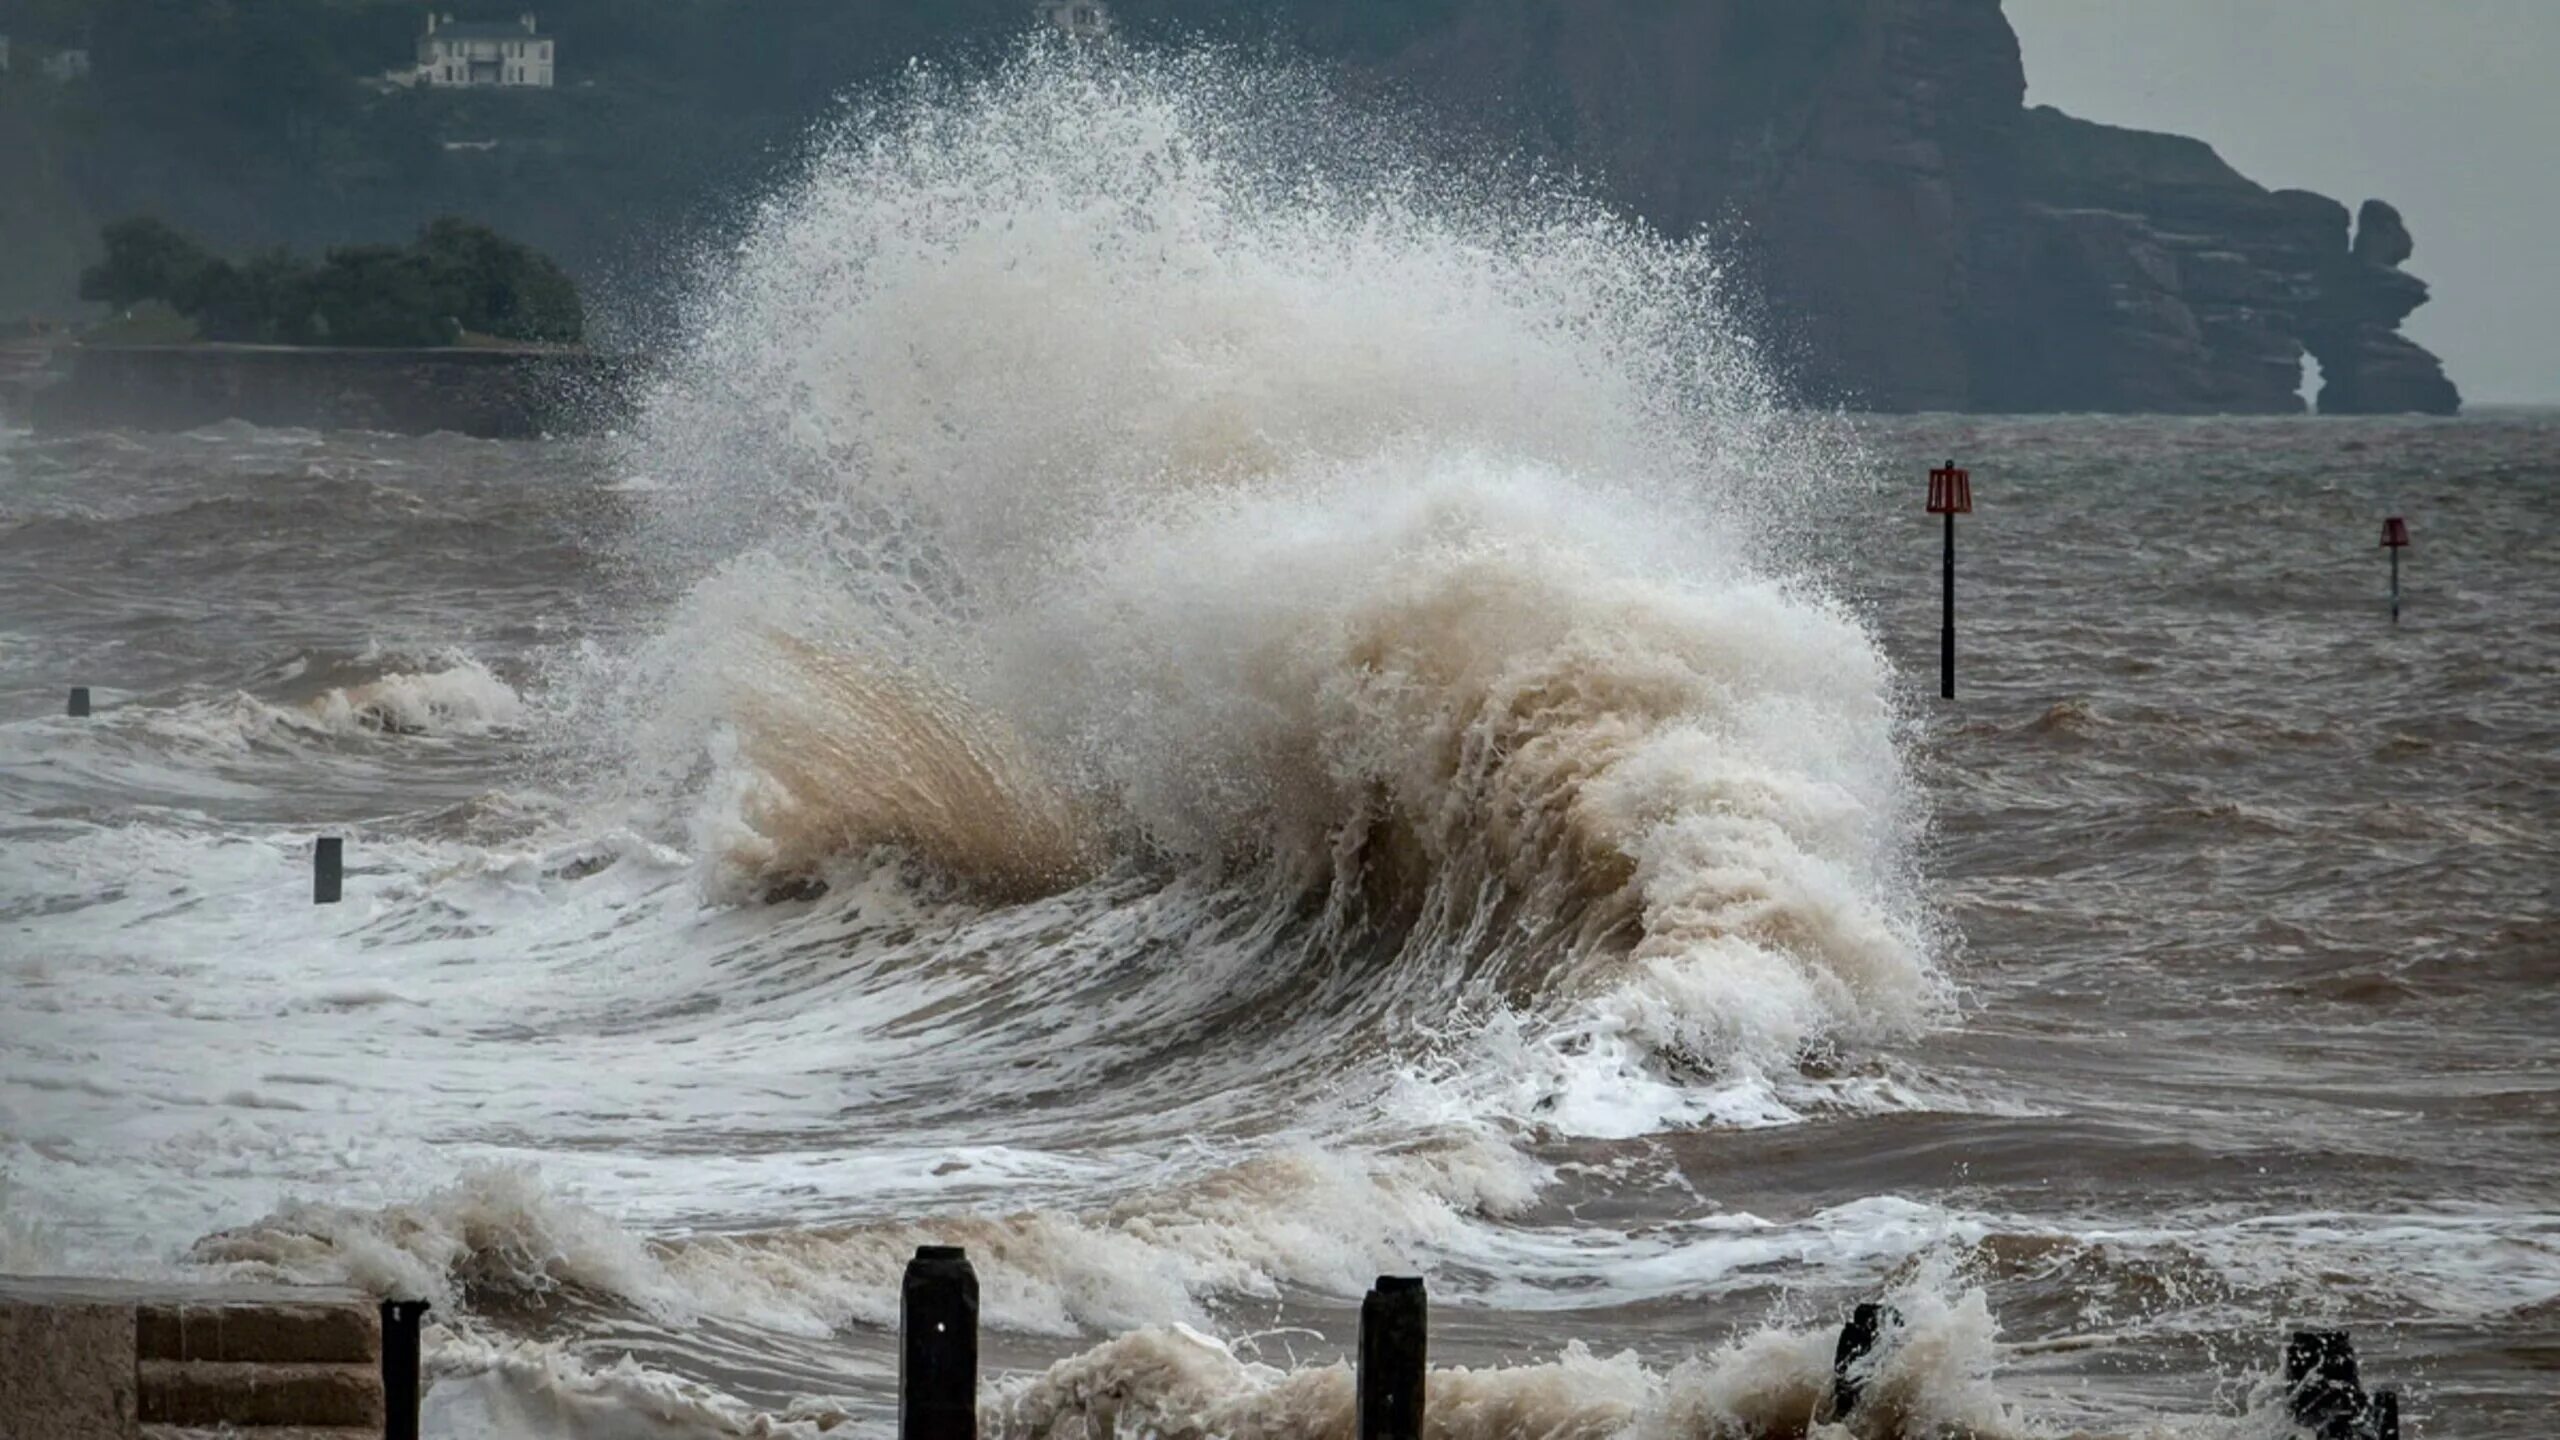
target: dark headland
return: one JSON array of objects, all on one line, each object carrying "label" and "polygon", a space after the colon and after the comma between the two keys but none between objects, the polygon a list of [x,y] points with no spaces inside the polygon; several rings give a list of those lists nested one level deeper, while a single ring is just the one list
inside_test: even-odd
[{"label": "dark headland", "polygon": [[[2460,398],[2436,358],[2398,332],[2428,288],[2406,270],[2412,229],[2388,203],[2266,188],[2226,165],[2205,140],[2112,128],[2028,105],[2020,44],[1998,0],[1415,0],[1112,0],[1118,42],[1141,46],[1198,37],[1316,58],[1352,93],[1385,93],[1467,140],[1602,178],[1610,200],[1671,234],[1717,234],[1773,351],[1808,400],[1884,410],[2298,413],[2305,355],[2318,360],[2323,413],[2453,412]],[[289,50],[262,44],[226,6],[122,24],[109,9],[65,42],[90,45],[77,83],[0,82],[0,279],[0,316],[73,316],[75,281],[103,221],[154,212],[230,254],[281,244],[307,250],[404,231],[434,214],[468,215],[556,257],[591,292],[643,311],[704,242],[787,169],[847,91],[893,80],[912,57],[982,57],[1031,26],[1028,0],[923,0],[896,6],[778,4],[709,38],[684,4],[554,0],[539,18],[559,47],[557,88],[505,92],[374,83],[415,42],[409,11],[277,0],[304,19]]]},{"label": "dark headland", "polygon": [[2413,253],[2409,230],[2393,206],[2369,199],[2360,212],[2308,190],[2270,190],[2235,171],[2204,140],[2097,125],[2046,107],[2028,108],[2020,44],[1998,0],[1578,1],[1450,8],[1442,30],[1378,61],[1379,72],[1456,105],[1466,95],[1508,95],[1544,117],[1563,156],[1611,179],[1617,199],[1672,234],[1707,228],[1725,236],[1747,280],[1767,298],[1763,325],[1813,396],[1881,409],[1998,412],[2299,413],[2305,353],[2320,363],[2322,413],[2454,412],[2460,398],[2435,357],[2397,332],[2429,291],[2399,266]]}]

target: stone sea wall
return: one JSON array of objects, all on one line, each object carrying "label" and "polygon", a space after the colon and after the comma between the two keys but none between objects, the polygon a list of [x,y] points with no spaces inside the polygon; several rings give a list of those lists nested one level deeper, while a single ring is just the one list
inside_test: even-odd
[{"label": "stone sea wall", "polygon": [[[160,1284],[91,1279],[0,1276],[0,1435],[19,1440],[159,1440],[163,1437],[234,1436],[241,1440],[381,1436],[390,1417],[384,1324],[373,1298],[353,1291],[312,1287]],[[404,1336],[405,1404],[415,1406],[415,1325]]]},{"label": "stone sea wall", "polygon": [[271,427],[368,430],[416,434],[448,432],[492,439],[587,432],[609,425],[621,413],[642,366],[632,358],[563,350],[453,349],[394,350],[223,345],[75,346],[55,356],[56,379],[30,391],[23,404],[36,430],[55,433],[104,428],[187,430],[231,420]]}]

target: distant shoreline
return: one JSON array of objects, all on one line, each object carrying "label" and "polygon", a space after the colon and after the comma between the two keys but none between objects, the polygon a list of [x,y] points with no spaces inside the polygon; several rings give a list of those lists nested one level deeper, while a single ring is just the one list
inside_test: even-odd
[{"label": "distant shoreline", "polygon": [[645,358],[562,346],[528,345],[389,348],[191,342],[176,344],[63,345],[53,350],[45,377],[28,383],[22,408],[40,434],[118,428],[177,432],[232,420],[267,426],[419,433],[451,432],[483,438],[519,438],[592,432],[608,427],[626,411],[635,383],[650,368]]}]

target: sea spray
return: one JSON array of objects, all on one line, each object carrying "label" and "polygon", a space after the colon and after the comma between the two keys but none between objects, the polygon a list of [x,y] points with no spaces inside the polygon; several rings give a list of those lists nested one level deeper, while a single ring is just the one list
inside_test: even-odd
[{"label": "sea spray", "polygon": [[[1306,73],[1204,52],[1154,58],[1031,48],[980,79],[928,75],[848,124],[707,271],[686,347],[624,441],[631,567],[667,605],[633,643],[598,643],[545,710],[600,758],[598,811],[691,850],[715,909],[696,957],[627,981],[638,1015],[701,1015],[694,1038],[757,1075],[774,1130],[741,1139],[771,1174],[859,1159],[889,1136],[1010,1149],[1035,1179],[880,1207],[816,1205],[776,1226],[644,1238],[515,1183],[472,1178],[405,1208],[295,1207],[199,1246],[197,1260],[300,1276],[406,1277],[490,1314],[556,1293],[680,1325],[708,1316],[807,1335],[888,1324],[898,1265],[917,1242],[969,1244],[999,1329],[1083,1335],[1173,1324],[1222,1329],[1240,1302],[1355,1293],[1377,1272],[1490,1253],[1552,1180],[1540,1137],[1615,1137],[1722,1119],[1767,1123],[1846,1098],[1806,1058],[1887,1048],[1939,1021],[1946,996],[1904,879],[1917,820],[1894,743],[1889,673],[1864,625],[1790,566],[1813,496],[1856,475],[1837,433],[1785,415],[1749,343],[1723,316],[1713,253],[1646,233],[1550,178],[1510,165],[1426,166]],[[1660,1403],[1640,1366],[1576,1359],[1551,1375],[1446,1381],[1491,1433],[1548,1401],[1608,1430]]]},{"label": "sea spray", "polygon": [[1060,888],[1112,868],[1197,869],[1323,896],[1343,945],[1390,943],[1409,985],[1547,1006],[1627,1065],[1672,1052],[1703,1072],[1784,1070],[1812,1046],[1879,1044],[1930,1023],[1944,997],[1900,881],[1912,818],[1892,742],[1886,671],[1860,624],[1765,565],[1808,495],[1841,479],[1837,438],[1783,416],[1749,344],[1723,316],[1711,252],[1657,238],[1519,166],[1426,167],[1306,73],[1204,52],[1136,59],[1031,48],[984,78],[927,75],[846,125],[708,278],[689,349],[634,431],[631,466],[653,476],[636,554],[687,589],[660,636],[626,657],[621,772],[682,808],[725,897],[784,891],[889,844],[995,899]]}]

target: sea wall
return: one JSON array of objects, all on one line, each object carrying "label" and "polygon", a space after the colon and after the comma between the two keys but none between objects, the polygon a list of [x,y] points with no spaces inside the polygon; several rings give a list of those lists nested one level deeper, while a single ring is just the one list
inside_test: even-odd
[{"label": "sea wall", "polygon": [[[52,1440],[131,1440],[174,1432],[240,1435],[383,1434],[387,1414],[383,1313],[371,1297],[351,1290],[308,1287],[158,1284],[89,1279],[0,1276],[0,1436]],[[414,1322],[403,1333],[407,1404],[415,1405]]]},{"label": "sea wall", "polygon": [[29,394],[25,404],[36,430],[55,433],[99,429],[187,430],[231,420],[272,427],[369,430],[415,434],[450,432],[486,438],[518,438],[599,430],[620,414],[641,367],[635,359],[580,351],[517,349],[372,349],[227,345],[83,346],[56,360],[61,377]]}]

